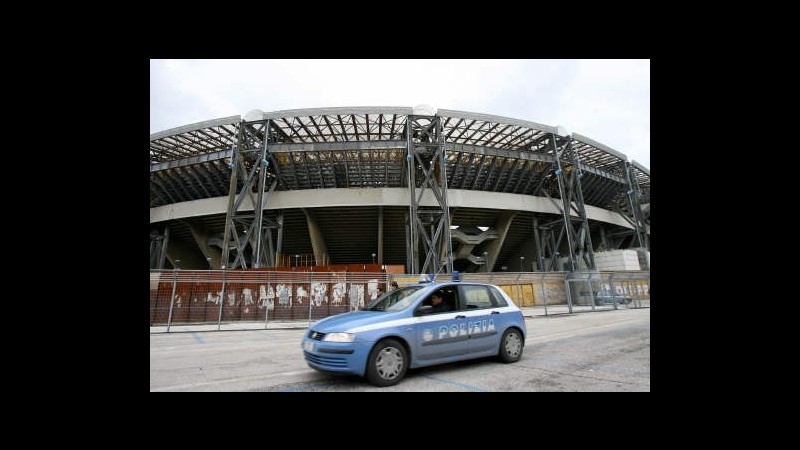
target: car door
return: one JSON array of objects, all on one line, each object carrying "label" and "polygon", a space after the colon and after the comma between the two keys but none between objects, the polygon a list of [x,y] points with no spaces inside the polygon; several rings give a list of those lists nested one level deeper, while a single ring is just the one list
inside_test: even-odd
[{"label": "car door", "polygon": [[[458,311],[458,304],[455,296],[457,288],[450,286],[444,286],[445,295],[444,300],[452,306],[453,310],[445,312],[416,316],[415,324],[416,344],[416,358],[421,364],[432,363],[439,360],[456,357],[467,352],[468,333],[466,327],[466,321],[462,311]],[[428,298],[417,307],[430,303]]]},{"label": "car door", "polygon": [[500,335],[497,330],[505,329],[500,322],[501,315],[499,302],[486,285],[470,285],[466,284],[461,286],[461,299],[464,306],[462,313],[465,317],[468,336],[467,352],[471,354],[493,351],[499,348]]}]

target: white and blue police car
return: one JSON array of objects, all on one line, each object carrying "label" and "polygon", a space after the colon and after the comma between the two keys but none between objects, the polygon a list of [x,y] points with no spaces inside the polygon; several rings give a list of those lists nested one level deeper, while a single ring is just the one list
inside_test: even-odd
[{"label": "white and blue police car", "polygon": [[[527,331],[522,312],[501,288],[490,284],[454,281],[413,284],[388,292],[365,306],[362,310],[332,316],[313,323],[303,337],[302,346],[305,359],[310,367],[322,372],[365,376],[372,383],[379,386],[391,386],[402,380],[408,369],[496,355],[505,363],[516,362],[521,358]],[[441,311],[442,307],[433,307],[431,297],[437,293],[448,310]]]}]

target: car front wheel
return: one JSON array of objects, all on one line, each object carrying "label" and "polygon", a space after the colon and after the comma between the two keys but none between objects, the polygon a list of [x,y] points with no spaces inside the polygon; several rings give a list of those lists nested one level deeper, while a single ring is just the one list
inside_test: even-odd
[{"label": "car front wheel", "polygon": [[390,386],[398,383],[404,376],[406,372],[408,364],[408,360],[407,353],[404,346],[396,340],[392,339],[388,339],[378,343],[372,350],[368,360],[367,377],[370,382],[378,386]]},{"label": "car front wheel", "polygon": [[523,351],[524,341],[521,332],[516,329],[512,328],[507,330],[506,330],[502,337],[500,344],[499,355],[500,360],[507,363],[515,362],[520,359]]}]

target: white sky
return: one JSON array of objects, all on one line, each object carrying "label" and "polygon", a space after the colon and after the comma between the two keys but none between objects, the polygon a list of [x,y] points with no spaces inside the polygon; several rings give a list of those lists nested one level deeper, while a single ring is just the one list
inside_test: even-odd
[{"label": "white sky", "polygon": [[266,112],[289,109],[349,106],[413,106],[425,104],[440,108],[503,116],[555,126],[559,125],[611,147],[650,169],[650,60],[150,60],[150,133],[197,122],[246,113],[256,108]]}]

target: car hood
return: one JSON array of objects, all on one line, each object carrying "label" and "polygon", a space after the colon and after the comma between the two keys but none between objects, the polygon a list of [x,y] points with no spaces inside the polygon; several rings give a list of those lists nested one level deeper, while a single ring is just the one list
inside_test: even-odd
[{"label": "car hood", "polygon": [[396,312],[370,311],[356,311],[332,316],[321,320],[311,325],[310,329],[323,333],[338,332],[345,332],[354,328],[386,321],[396,317],[400,314]]}]

